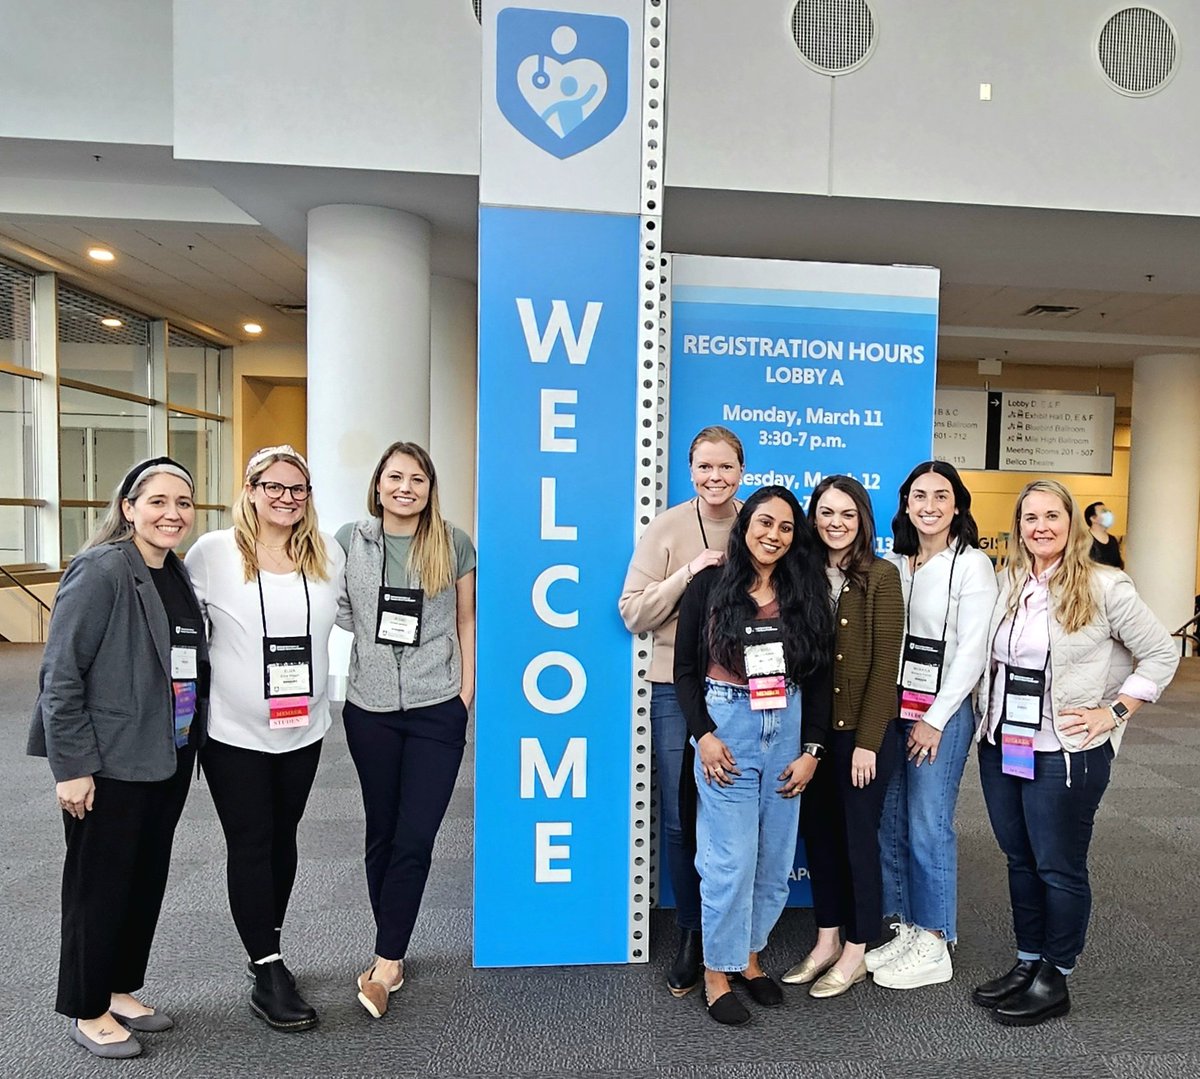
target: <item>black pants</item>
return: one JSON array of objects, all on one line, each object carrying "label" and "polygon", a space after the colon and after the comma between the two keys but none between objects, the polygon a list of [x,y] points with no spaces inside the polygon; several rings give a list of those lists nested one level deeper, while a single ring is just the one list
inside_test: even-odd
[{"label": "black pants", "polygon": [[876,757],[876,778],[863,789],[851,783],[851,764],[856,735],[855,731],[836,731],[831,734],[828,757],[821,762],[801,798],[801,828],[805,843],[812,883],[815,921],[818,927],[845,926],[847,943],[865,944],[878,938],[882,920],[882,882],[878,833],[885,793],[897,760],[896,740],[886,737]]},{"label": "black pants", "polygon": [[232,916],[249,958],[257,960],[281,951],[280,935],[297,870],[297,831],[318,769],[322,740],[297,750],[277,754],[245,749],[215,741],[210,737],[200,757],[227,843],[227,885]]},{"label": "black pants", "polygon": [[377,927],[375,954],[391,960],[405,957],[427,882],[435,839],[451,798],[464,751],[467,710],[458,696],[430,707],[382,713],[367,711],[347,701],[342,711],[348,746],[360,778],[366,821],[365,862],[370,899]]},{"label": "black pants", "polygon": [[94,1019],[108,1010],[112,993],[133,993],[142,987],[167,881],[174,834],[188,792],[195,753],[190,749],[178,750],[175,776],[159,782],[128,782],[96,776],[94,808],[80,820],[63,811],[66,848],[61,897],[62,923],[57,1012],[73,1018]]}]

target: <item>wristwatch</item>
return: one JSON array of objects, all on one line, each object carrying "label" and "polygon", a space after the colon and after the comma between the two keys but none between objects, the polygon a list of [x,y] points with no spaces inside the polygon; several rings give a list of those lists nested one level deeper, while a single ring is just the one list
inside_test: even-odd
[{"label": "wristwatch", "polygon": [[1114,729],[1118,728],[1125,723],[1129,715],[1129,710],[1123,703],[1118,700],[1113,702],[1109,707],[1109,711],[1113,717],[1115,725]]},{"label": "wristwatch", "polygon": [[825,750],[824,746],[818,743],[804,743],[802,746],[802,754],[810,755],[819,761],[825,755]]}]

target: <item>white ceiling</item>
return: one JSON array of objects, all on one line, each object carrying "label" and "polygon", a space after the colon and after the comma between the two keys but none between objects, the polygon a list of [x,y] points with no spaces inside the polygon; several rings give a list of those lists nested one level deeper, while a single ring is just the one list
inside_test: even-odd
[{"label": "white ceiling", "polygon": [[[671,188],[665,196],[664,247],[668,251],[774,258],[934,265],[942,274],[940,355],[946,359],[998,358],[1028,362],[1126,366],[1138,355],[1171,349],[1200,351],[1200,219]],[[249,319],[265,326],[264,341],[303,343],[304,316],[278,313],[274,305],[306,302],[304,256],[306,212],[314,206],[338,202],[389,206],[414,212],[434,225],[433,272],[470,280],[476,275],[477,177],[176,161],[167,148],[0,139],[0,252],[16,258],[38,254],[79,281],[150,315],[182,316],[228,342],[248,340],[240,325]],[[1034,304],[1063,304],[1081,308],[1067,319],[1023,315]],[[85,249],[97,242],[115,251],[118,260],[105,266],[88,260]],[[143,220],[147,204],[162,217]]]}]

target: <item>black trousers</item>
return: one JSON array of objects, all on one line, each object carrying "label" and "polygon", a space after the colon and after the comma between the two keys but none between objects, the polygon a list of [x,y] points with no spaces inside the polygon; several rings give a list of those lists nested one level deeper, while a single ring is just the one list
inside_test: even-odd
[{"label": "black trousers", "polygon": [[377,927],[376,954],[387,959],[404,959],[428,878],[435,839],[451,798],[464,751],[467,710],[458,696],[448,701],[427,707],[383,713],[367,711],[347,701],[342,712],[349,750],[360,778],[366,821],[365,861],[369,895]]},{"label": "black trousers", "polygon": [[175,776],[156,782],[128,782],[96,776],[94,807],[81,821],[63,810],[66,849],[61,896],[62,930],[56,1011],[71,1018],[95,1019],[108,1010],[112,993],[133,993],[142,987],[167,881],[174,833],[188,793],[195,752],[187,748],[178,751]]},{"label": "black trousers", "polygon": [[801,832],[804,837],[812,885],[815,921],[818,927],[845,926],[847,943],[865,944],[878,938],[882,920],[882,882],[878,833],[885,793],[898,759],[896,740],[886,737],[876,757],[876,778],[863,789],[851,783],[851,764],[856,735],[855,731],[836,731],[831,734],[827,758],[822,761],[801,798]]},{"label": "black trousers", "polygon": [[297,871],[297,832],[316,774],[322,746],[322,740],[297,750],[275,753],[244,749],[210,739],[201,753],[201,762],[227,843],[227,884],[232,918],[249,957],[258,960],[281,951],[281,931]]}]

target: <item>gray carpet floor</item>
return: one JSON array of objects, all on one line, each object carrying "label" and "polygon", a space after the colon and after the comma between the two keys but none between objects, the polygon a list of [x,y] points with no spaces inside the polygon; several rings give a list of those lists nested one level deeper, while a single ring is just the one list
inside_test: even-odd
[{"label": "gray carpet floor", "polygon": [[[1022,1079],[1200,1077],[1200,930],[1196,916],[1200,879],[1200,661],[1187,661],[1163,702],[1140,713],[1131,727],[1100,812],[1092,853],[1095,906],[1087,952],[1071,981],[1074,1013],[1027,1031],[1004,1029],[967,999],[972,985],[1008,967],[1012,951],[1002,859],[987,826],[974,762],[969,763],[960,801],[960,943],[950,984],[904,993],[866,985],[825,1003],[791,989],[783,1006],[739,1030],[722,1029],[706,1017],[698,992],[677,1002],[663,986],[675,939],[670,913],[654,912],[648,966],[474,971],[470,964],[473,746],[469,750],[435,856],[433,873],[410,953],[406,985],[383,1020],[374,1022],[356,1002],[353,980],[368,960],[373,935],[361,862],[362,826],[358,786],[338,723],[330,734],[301,835],[301,865],[285,936],[285,954],[322,1021],[317,1029],[293,1035],[271,1031],[247,1009],[248,983],[224,891],[223,841],[208,792],[196,784],[177,835],[172,875],[144,996],[177,1018],[176,1031],[143,1037],[147,1052],[132,1062],[98,1062],[68,1040],[66,1021],[53,1013],[62,832],[47,764],[23,755],[41,648],[0,644],[0,888],[4,960],[0,977],[0,1076],[234,1076],[573,1077],[680,1079],[719,1074],[726,1079]],[[802,956],[814,935],[810,913],[786,911],[764,959],[777,974]]]}]

